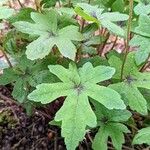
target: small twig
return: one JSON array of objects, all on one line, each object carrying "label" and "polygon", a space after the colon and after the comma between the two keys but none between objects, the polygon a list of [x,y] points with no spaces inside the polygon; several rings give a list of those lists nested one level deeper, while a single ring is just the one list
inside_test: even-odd
[{"label": "small twig", "polygon": [[25,7],[23,5],[20,1],[21,0],[17,0],[21,8]]},{"label": "small twig", "polygon": [[50,120],[52,118],[50,116],[43,112],[39,110],[35,109],[37,115],[42,115]]},{"label": "small twig", "polygon": [[106,45],[110,35],[109,31],[106,35],[106,38],[104,42],[102,43],[104,44],[100,44],[98,48],[98,55],[102,56],[104,48],[105,48],[105,44]]},{"label": "small twig", "polygon": [[68,0],[68,7],[71,7],[71,0]]},{"label": "small twig", "polygon": [[21,143],[24,139],[27,139],[24,137],[20,140],[19,141],[19,142],[15,144],[12,148],[12,150],[16,150],[17,148]]},{"label": "small twig", "polygon": [[133,0],[130,0],[129,3],[129,16],[127,28],[127,39],[125,51],[125,54],[121,69],[121,82],[123,78],[125,64],[127,59],[127,56],[129,52],[130,46],[129,47],[130,37],[131,25],[132,21],[133,11]]},{"label": "small twig", "polygon": [[41,9],[39,1],[35,0],[35,4],[36,8],[37,11],[41,12]]},{"label": "small twig", "polygon": [[141,72],[145,71],[145,68],[146,70],[149,66],[150,68],[150,62],[147,62],[149,59],[149,57],[146,62],[143,64],[145,65],[141,65],[143,66],[138,70]]},{"label": "small twig", "polygon": [[54,145],[54,150],[58,150],[57,141],[57,132],[55,132]]},{"label": "small twig", "polygon": [[59,8],[61,8],[61,4],[60,0],[58,2]]},{"label": "small twig", "polygon": [[10,101],[8,102],[13,103],[17,105],[19,104],[16,102],[16,101],[5,96],[0,92],[0,98],[5,101]]},{"label": "small twig", "polygon": [[82,53],[81,51],[82,47],[82,43],[77,50],[75,61],[77,62],[81,59]]},{"label": "small twig", "polygon": [[[127,150],[135,150],[132,148],[128,147],[124,145],[122,145],[122,149],[123,148]],[[108,141],[108,144],[113,145],[112,142]]]},{"label": "small twig", "polygon": [[3,54],[3,55],[5,58],[10,68],[14,67],[13,66],[11,63],[11,62],[8,57],[6,53],[5,52],[1,46],[1,50]]},{"label": "small twig", "polygon": [[84,28],[85,22],[85,21],[86,20],[82,19],[80,30],[80,32],[82,32]]},{"label": "small twig", "polygon": [[118,39],[118,36],[115,36],[115,39],[111,48],[109,49],[112,50],[113,50],[115,46]]},{"label": "small twig", "polygon": [[83,150],[83,149],[80,143],[79,145],[79,150]]},{"label": "small twig", "polygon": [[92,144],[93,140],[90,135],[91,134],[87,133],[87,136]]}]

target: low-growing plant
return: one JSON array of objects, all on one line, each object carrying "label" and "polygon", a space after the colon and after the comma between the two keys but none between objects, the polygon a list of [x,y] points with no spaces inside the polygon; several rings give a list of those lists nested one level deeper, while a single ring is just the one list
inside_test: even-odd
[{"label": "low-growing plant", "polygon": [[[143,144],[150,145],[150,123],[147,122],[143,123],[143,129],[138,129],[136,125],[134,115],[141,115],[145,120],[149,118],[150,104],[150,74],[147,70],[150,65],[149,61],[150,49],[150,16],[150,0],[144,0],[72,0],[36,0],[36,10],[31,8],[26,8],[21,5],[22,8],[17,12],[3,4],[8,0],[3,0],[0,4],[0,17],[1,21],[0,28],[4,30],[4,24],[6,21],[10,28],[1,38],[1,49],[9,66],[3,70],[3,74],[0,77],[0,85],[13,84],[13,89],[12,94],[13,98],[23,105],[29,114],[31,109],[39,105],[48,104],[61,97],[65,100],[63,104],[56,114],[51,124],[59,125],[61,129],[61,135],[64,139],[67,150],[75,150],[79,144],[90,131],[95,131],[95,137],[92,143],[93,150],[107,150],[110,140],[115,149],[120,150],[125,142],[124,135],[128,133],[134,136],[132,145]],[[124,40],[125,46],[121,53],[117,53],[116,42],[118,37]],[[107,52],[105,47],[112,35],[115,39]],[[10,57],[14,59],[11,63]]]}]

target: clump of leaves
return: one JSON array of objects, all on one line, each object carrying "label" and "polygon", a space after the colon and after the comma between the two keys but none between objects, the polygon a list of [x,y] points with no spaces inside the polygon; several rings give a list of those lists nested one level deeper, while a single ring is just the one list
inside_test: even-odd
[{"label": "clump of leaves", "polygon": [[[7,0],[1,0],[0,5],[0,21],[8,23],[10,28],[8,33],[3,35],[0,45],[9,67],[3,70],[3,74],[0,77],[0,85],[13,84],[12,96],[27,109],[29,113],[33,104],[44,105],[50,103],[60,97],[64,97],[65,101],[54,117],[54,121],[56,125],[60,125],[61,129],[61,134],[66,144],[67,150],[74,150],[84,138],[88,131],[98,129],[91,147],[95,150],[107,150],[109,141],[115,149],[120,150],[125,142],[124,134],[130,133],[128,126],[130,126],[131,134],[134,135],[133,144],[149,144],[150,139],[149,124],[144,120],[149,117],[150,103],[149,97],[150,89],[150,73],[144,72],[149,65],[148,61],[150,53],[150,34],[149,29],[150,25],[149,10],[150,0],[144,0],[139,1],[135,0],[128,1],[120,0],[96,0],[92,1],[80,0],[51,0],[41,0],[37,2],[37,10],[29,8],[21,8],[18,12],[6,6]],[[126,42],[125,53],[120,54],[115,52],[116,40],[121,36]],[[136,136],[131,127],[138,128],[133,115],[136,112],[143,116],[143,129],[138,130]],[[109,35],[113,35],[117,39],[113,42],[111,50],[105,58],[98,55],[105,53],[105,46],[110,40]],[[137,52],[130,52],[129,44],[137,48]],[[1,122],[3,122],[3,114],[0,114]],[[133,6],[135,6],[134,10],[135,14],[132,15]],[[3,24],[0,24],[0,28],[3,29]],[[134,19],[134,25],[130,25]],[[131,35],[134,37],[130,40]],[[13,64],[10,59],[14,60]],[[1,69],[3,64],[0,64]]]}]

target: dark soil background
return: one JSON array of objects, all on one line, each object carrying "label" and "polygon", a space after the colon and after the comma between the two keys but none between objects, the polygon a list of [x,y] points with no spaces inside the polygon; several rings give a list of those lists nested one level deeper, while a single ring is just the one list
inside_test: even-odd
[{"label": "dark soil background", "polygon": [[[61,136],[60,130],[57,126],[53,126],[48,123],[53,119],[55,114],[62,105],[63,104],[63,100],[62,98],[46,106],[35,109],[34,108],[33,114],[32,116],[28,116],[22,106],[12,99],[11,93],[12,89],[13,88],[10,85],[6,86],[0,86],[0,116],[2,116],[0,119],[0,150],[66,150],[66,148],[64,144],[64,140]],[[91,145],[91,143],[97,130],[97,128],[86,135],[84,141],[82,141],[77,149],[78,150],[92,150]],[[126,142],[124,146],[123,144],[123,150],[148,150],[150,149],[143,145],[134,146],[134,148],[131,143],[132,141],[132,134],[128,134],[127,136],[126,134]],[[140,126],[140,122],[142,122],[142,118],[135,114],[135,117],[139,125],[137,126]],[[113,149],[111,141],[108,144],[109,150],[115,150]]]}]

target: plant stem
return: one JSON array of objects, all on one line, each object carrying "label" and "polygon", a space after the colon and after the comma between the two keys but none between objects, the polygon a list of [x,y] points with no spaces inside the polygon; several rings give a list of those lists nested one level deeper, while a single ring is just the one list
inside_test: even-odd
[{"label": "plant stem", "polygon": [[37,11],[41,12],[41,7],[39,1],[35,0],[35,4],[36,8]]},{"label": "plant stem", "polygon": [[88,4],[92,3],[91,2],[91,0],[88,0]]},{"label": "plant stem", "polygon": [[71,7],[71,0],[68,0],[68,7]]},{"label": "plant stem", "polygon": [[122,66],[121,71],[121,82],[123,78],[125,64],[126,62],[127,56],[129,52],[130,46],[129,47],[130,35],[131,27],[133,12],[133,0],[129,0],[129,16],[127,28],[127,39],[125,47],[126,47],[125,50],[125,54]]}]

